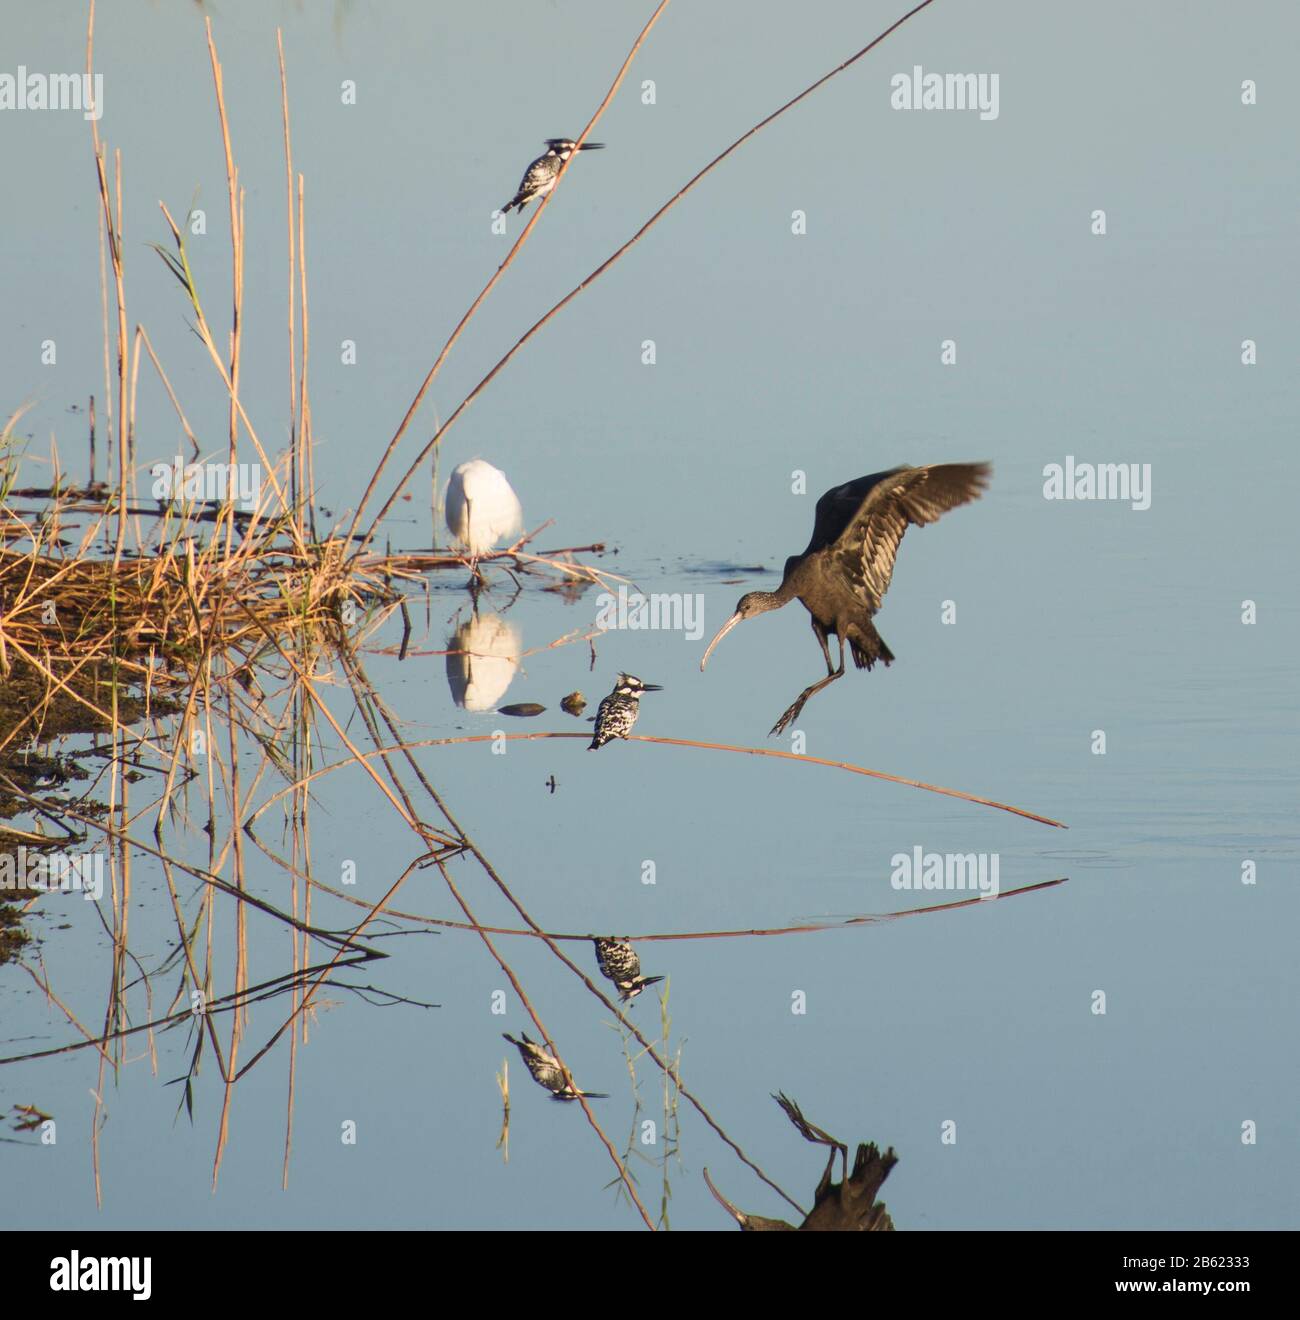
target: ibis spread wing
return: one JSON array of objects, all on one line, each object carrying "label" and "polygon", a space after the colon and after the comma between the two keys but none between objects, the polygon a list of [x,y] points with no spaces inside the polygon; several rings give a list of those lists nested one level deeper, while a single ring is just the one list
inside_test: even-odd
[{"label": "ibis spread wing", "polygon": [[[909,524],[929,525],[949,510],[976,499],[987,486],[992,468],[985,463],[904,467],[837,488],[818,502],[819,525],[824,500],[870,482],[854,513],[850,515],[828,550],[843,578],[873,611],[878,610],[890,583],[899,544]],[[834,508],[842,507],[843,499]]]},{"label": "ibis spread wing", "polygon": [[906,467],[900,467],[858,478],[829,490],[819,498],[816,506],[814,530],[810,541],[804,552],[804,557],[834,544],[847,529],[870,492],[878,483],[910,470]]}]

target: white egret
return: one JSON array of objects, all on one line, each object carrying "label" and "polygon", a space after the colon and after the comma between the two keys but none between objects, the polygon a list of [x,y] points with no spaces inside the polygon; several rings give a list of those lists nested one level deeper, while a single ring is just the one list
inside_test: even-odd
[{"label": "white egret", "polygon": [[480,458],[457,466],[449,479],[444,497],[446,525],[453,538],[467,549],[472,560],[491,550],[504,538],[513,538],[522,531],[522,509],[519,501],[503,472]]}]

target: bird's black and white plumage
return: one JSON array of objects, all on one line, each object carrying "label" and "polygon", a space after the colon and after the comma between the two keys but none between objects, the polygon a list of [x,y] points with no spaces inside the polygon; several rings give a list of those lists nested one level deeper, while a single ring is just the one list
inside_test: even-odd
[{"label": "bird's black and white plumage", "polygon": [[609,937],[597,937],[594,942],[598,966],[603,976],[615,984],[624,1002],[632,1000],[646,988],[663,980],[662,976],[642,977],[639,957],[631,943],[626,940]]},{"label": "bird's black and white plumage", "polygon": [[620,672],[611,693],[600,702],[595,720],[594,736],[587,750],[596,750],[616,738],[626,738],[637,720],[639,712],[639,699],[644,692],[662,690],[658,685],[647,684],[635,676]]},{"label": "bird's black and white plumage", "polygon": [[[890,584],[899,544],[908,526],[934,523],[943,513],[978,498],[987,486],[992,471],[988,463],[959,463],[897,468],[863,477],[827,491],[817,502],[813,535],[803,554],[786,559],[783,580],[775,592],[751,592],[739,599],[734,613],[709,644],[700,664],[702,670],[719,641],[740,621],[780,607],[797,597],[808,611],[827,666],[827,677],[807,688],[778,721],[771,732],[779,733],[797,718],[809,698],[844,674],[846,643],[857,667],[870,669],[877,661],[887,666],[895,658],[872,623]],[[839,639],[840,661],[838,671],[832,664],[827,642],[832,633]]]},{"label": "bird's black and white plumage", "polygon": [[532,1041],[524,1032],[521,1039],[516,1039],[508,1033],[503,1033],[503,1038],[516,1046],[534,1081],[549,1092],[555,1101],[572,1101],[580,1098],[609,1098],[605,1093],[594,1093],[577,1090],[570,1085],[557,1059],[542,1046]]},{"label": "bird's black and white plumage", "polygon": [[562,166],[576,150],[603,149],[604,143],[585,142],[579,148],[576,143],[567,139],[549,139],[545,141],[548,148],[546,153],[531,162],[524,174],[514,198],[501,208],[502,214],[507,214],[513,209],[520,211],[531,200],[544,197],[553,189]]}]

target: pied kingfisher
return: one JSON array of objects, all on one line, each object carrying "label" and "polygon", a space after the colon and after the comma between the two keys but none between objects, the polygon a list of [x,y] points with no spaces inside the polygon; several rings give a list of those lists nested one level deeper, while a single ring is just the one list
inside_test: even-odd
[{"label": "pied kingfisher", "polygon": [[595,720],[594,736],[587,750],[596,750],[615,738],[626,738],[634,725],[639,713],[639,699],[644,692],[662,690],[659,685],[647,684],[635,676],[620,672],[611,693],[600,702]]},{"label": "pied kingfisher", "polygon": [[533,199],[545,197],[554,187],[559,171],[575,150],[603,149],[604,143],[585,142],[579,148],[572,140],[564,139],[546,139],[547,152],[533,161],[527,168],[514,198],[501,208],[502,215],[507,214],[514,208],[521,212],[524,206]]},{"label": "pied kingfisher", "polygon": [[609,1098],[605,1093],[593,1093],[576,1090],[568,1083],[557,1059],[543,1047],[530,1040],[526,1033],[521,1033],[522,1039],[517,1040],[508,1033],[503,1033],[503,1038],[516,1046],[534,1081],[549,1092],[554,1101],[572,1101],[580,1098]]},{"label": "pied kingfisher", "polygon": [[624,939],[597,937],[594,942],[599,969],[604,977],[615,983],[624,1002],[632,1000],[646,988],[663,980],[662,976],[642,977],[639,957],[631,943]]}]

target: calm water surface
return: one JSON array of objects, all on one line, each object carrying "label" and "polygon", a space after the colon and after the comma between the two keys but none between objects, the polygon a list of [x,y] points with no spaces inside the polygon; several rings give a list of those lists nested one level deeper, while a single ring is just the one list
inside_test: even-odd
[{"label": "calm water surface", "polygon": [[[807,1197],[820,1166],[768,1098],[783,1089],[829,1131],[900,1153],[884,1195],[899,1228],[1296,1226],[1296,731],[1296,230],[1294,8],[1262,3],[1243,15],[1102,3],[1081,11],[940,3],[737,154],[524,350],[444,442],[441,470],[480,454],[507,471],[545,545],[609,544],[600,566],[654,592],[700,595],[705,636],[632,630],[549,650],[551,641],[592,627],[598,601],[498,583],[479,603],[532,650],[497,701],[546,704],[534,722],[456,707],[441,652],[472,611],[457,571],[412,602],[412,654],[397,662],[398,620],[368,640],[365,669],[412,740],[586,726],[558,709],[576,687],[594,704],[622,668],[665,688],[643,701],[641,732],[753,746],[822,664],[800,606],[742,625],[699,673],[702,648],[745,590],[774,587],[785,556],[803,549],[821,490],[891,464],[989,458],[996,478],[984,500],[906,538],[879,625],[899,663],[834,684],[800,718],[807,753],[970,790],[1066,820],[1070,831],[817,766],[650,744],[480,743],[420,751],[419,763],[528,910],[551,931],[641,933],[772,927],[944,900],[891,888],[891,858],[914,850],[997,854],[1004,889],[1068,875],[1067,885],[975,908],[814,935],[645,943],[643,970],[671,978],[667,1013],[687,1084],[776,1181]],[[245,402],[271,444],[285,444],[284,183],[274,28],[283,26],[297,166],[306,175],[313,402],[322,503],[349,509],[451,326],[507,250],[490,220],[545,137],[580,131],[650,6],[228,3],[213,11],[248,216]],[[501,1034],[528,1024],[500,969],[473,934],[429,932],[379,941],[390,957],[353,978],[436,1009],[328,994],[297,1057],[291,1177],[282,1192],[287,1041],[237,1085],[218,1187],[210,1190],[223,1087],[209,1056],[195,1087],[193,1120],[177,1110],[190,1052],[180,1031],[132,1042],[104,1100],[101,1211],[91,1181],[93,1051],[0,1068],[0,1111],[31,1102],[59,1120],[59,1143],[0,1146],[0,1223],[32,1225],[636,1227],[607,1157],[576,1108],[549,1104],[513,1058],[509,1162],[499,1150]],[[867,40],[901,10],[829,1],[808,6],[671,5],[599,128],[609,150],[580,159],[502,285],[454,353],[402,451],[406,460],[516,337],[729,140]],[[205,446],[225,446],[221,391],[150,243],[166,237],[156,202],[208,211],[193,259],[217,309],[228,288],[225,178],[199,7],[132,2],[100,7],[95,57],[105,76],[103,137],[123,153],[129,316],[145,324]],[[83,463],[85,397],[104,391],[90,129],[77,114],[0,113],[0,153],[13,180],[5,224],[0,390],[34,453]],[[620,1148],[637,1114],[611,1019],[535,940],[499,941],[583,1086],[612,1093],[598,1113]],[[356,897],[374,903],[419,852],[372,781],[350,770],[316,782],[311,862],[326,884],[356,863]],[[30,922],[49,981],[89,1028],[101,1019],[111,941],[90,903],[53,897]],[[725,1228],[700,1167],[747,1210],[783,1210],[684,1104],[671,1178],[673,1227]],[[3,4],[4,68],[80,69],[84,12]],[[913,68],[1000,74],[1000,117],[890,110],[889,77]],[[1076,460],[1150,464],[1151,506],[1043,499],[1043,466]],[[58,1046],[76,1035],[21,968],[0,969],[0,1056]],[[158,867],[133,861],[132,950],[151,969],[175,934]],[[140,380],[140,461],[170,460],[181,440],[164,393],[146,367]],[[386,528],[395,547],[430,544],[428,474]],[[519,919],[464,857],[449,869],[485,924]],[[436,871],[417,871],[401,892],[404,911],[459,917]],[[284,970],[284,930],[248,917],[253,979]],[[253,1008],[246,1054],[279,1025],[284,1000]],[[659,1073],[640,1062],[642,1116],[662,1120]],[[340,929],[357,911],[321,896],[314,919]],[[663,1170],[635,1163],[646,1204],[659,1207]],[[284,902],[282,878],[267,861],[249,886]],[[653,1039],[661,1016],[651,991],[630,1012]]]}]

